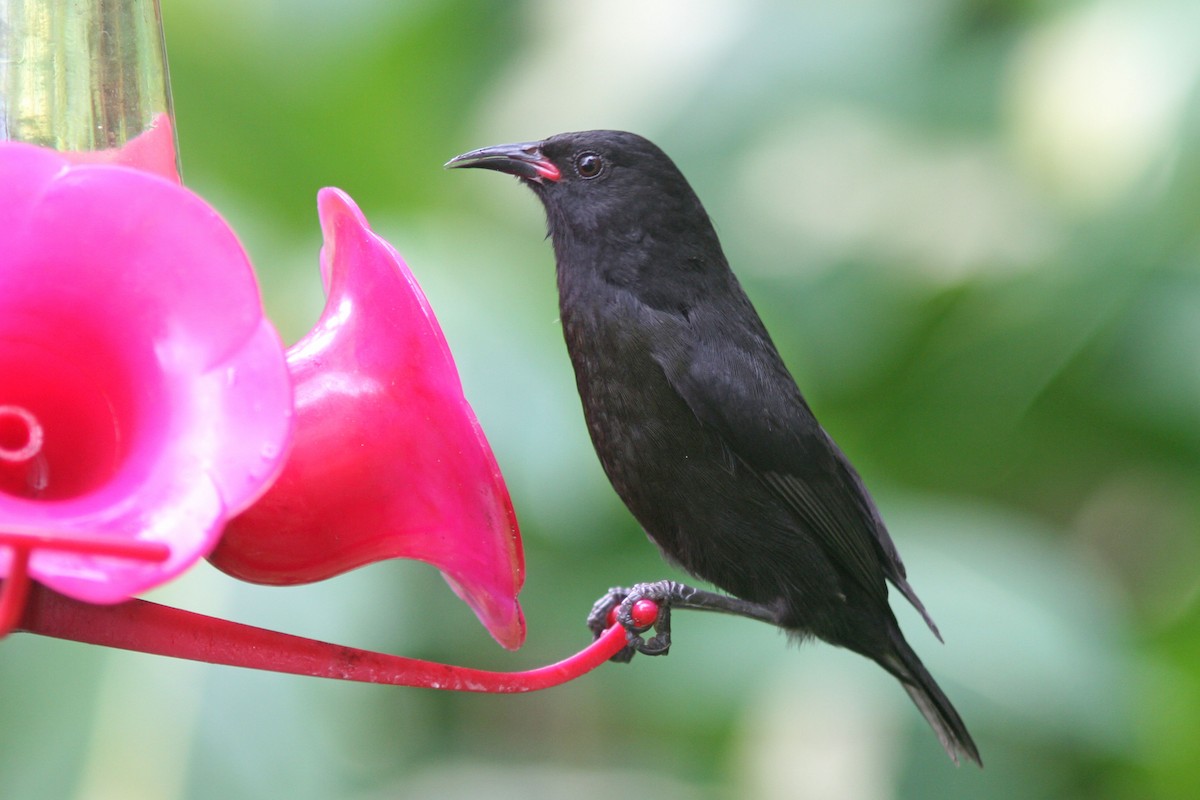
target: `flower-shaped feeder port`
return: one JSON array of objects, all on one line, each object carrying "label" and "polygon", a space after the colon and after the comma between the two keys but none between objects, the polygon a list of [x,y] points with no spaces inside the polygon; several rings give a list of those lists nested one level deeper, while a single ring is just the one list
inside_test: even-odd
[{"label": "flower-shaped feeder port", "polygon": [[293,451],[280,478],[257,504],[231,521],[209,561],[235,577],[265,584],[294,584],[321,580],[367,563],[398,557],[419,559],[435,565],[499,643],[514,650],[524,641],[525,627],[517,596],[524,579],[524,562],[516,518],[500,470],[464,393],[450,350],[426,298],[400,255],[371,229],[356,204],[342,191],[326,188],[318,194],[318,208],[325,239],[320,263],[328,294],[325,310],[314,329],[288,350],[287,357],[295,385],[297,425]]},{"label": "flower-shaped feeder port", "polygon": [[292,431],[292,392],[282,346],[263,312],[252,270],[234,234],[201,198],[169,181],[137,170],[107,166],[72,166],[56,152],[8,142],[0,146],[0,430],[0,577],[7,578],[0,599],[0,635],[15,622],[30,578],[56,591],[87,603],[114,604],[175,577],[211,550],[227,519],[257,499],[281,469]]}]

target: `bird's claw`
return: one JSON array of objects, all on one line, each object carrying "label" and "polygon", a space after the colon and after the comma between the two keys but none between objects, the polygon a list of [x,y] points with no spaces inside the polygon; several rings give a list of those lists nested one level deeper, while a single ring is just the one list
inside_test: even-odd
[{"label": "bird's claw", "polygon": [[598,639],[609,626],[609,617],[612,610],[622,602],[630,590],[620,587],[612,587],[601,597],[595,602],[587,617],[587,624],[593,635],[593,639]]},{"label": "bird's claw", "polygon": [[[627,664],[637,652],[652,656],[668,654],[671,645],[670,624],[670,603],[672,596],[671,587],[665,582],[638,584],[630,588],[614,587],[596,602],[588,616],[588,625],[597,639],[609,625],[615,609],[615,621],[625,629],[628,645],[610,659],[615,662]],[[636,619],[635,607],[641,600],[652,600],[657,606],[657,615],[653,622],[647,624]],[[643,634],[653,628],[656,634],[647,640]]]}]

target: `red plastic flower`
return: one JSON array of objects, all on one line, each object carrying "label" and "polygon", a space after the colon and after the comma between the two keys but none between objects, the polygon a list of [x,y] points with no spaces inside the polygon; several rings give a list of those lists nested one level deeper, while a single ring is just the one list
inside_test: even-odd
[{"label": "red plastic flower", "polygon": [[94,603],[116,603],[172,578],[211,550],[229,517],[256,501],[282,468],[292,432],[292,391],[282,346],[265,317],[250,265],[234,234],[205,202],[176,183],[133,169],[98,165],[73,166],[58,153],[22,144],[0,143],[0,576],[18,584],[30,577],[67,596]]},{"label": "red plastic flower", "polygon": [[513,508],[497,464],[464,394],[450,351],[430,306],[403,260],[386,241],[374,234],[352,199],[334,188],[319,194],[318,205],[325,241],[320,260],[328,294],[326,309],[314,329],[287,352],[295,384],[297,421],[295,448],[281,477],[259,503],[231,522],[210,560],[221,569],[242,579],[275,585],[317,581],[376,560],[399,557],[419,559],[436,566],[500,644],[513,650],[522,644],[526,630],[517,595],[524,578],[522,549]]}]

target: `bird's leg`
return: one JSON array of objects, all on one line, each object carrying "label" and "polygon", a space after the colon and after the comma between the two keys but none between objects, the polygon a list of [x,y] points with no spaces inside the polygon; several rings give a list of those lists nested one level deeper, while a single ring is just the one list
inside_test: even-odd
[{"label": "bird's leg", "polygon": [[[652,655],[666,655],[670,647],[670,617],[672,608],[697,609],[737,615],[774,624],[778,622],[777,613],[768,606],[697,588],[673,581],[665,580],[652,583],[637,584],[629,588],[613,587],[595,603],[588,617],[588,626],[597,637],[607,627],[610,614],[615,607],[617,620],[625,629],[629,645],[610,660],[627,663],[636,652]],[[654,600],[659,606],[658,618],[651,626],[639,626],[634,619],[634,605],[642,599]],[[647,641],[642,636],[652,626],[656,634]]]}]

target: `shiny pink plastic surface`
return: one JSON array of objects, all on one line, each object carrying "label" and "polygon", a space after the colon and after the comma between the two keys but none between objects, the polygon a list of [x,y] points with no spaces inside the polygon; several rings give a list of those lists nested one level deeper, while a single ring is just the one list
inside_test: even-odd
[{"label": "shiny pink plastic surface", "polygon": [[526,628],[517,597],[524,578],[523,554],[515,515],[498,466],[463,392],[449,348],[423,293],[396,250],[371,231],[365,218],[347,195],[335,189],[323,189],[317,201],[325,242],[320,259],[329,297],[323,315],[313,330],[286,353],[294,380],[297,421],[294,449],[280,478],[257,504],[231,522],[210,559],[215,566],[241,579],[268,584],[294,584],[320,580],[381,559],[401,557],[421,560],[436,566],[500,644],[513,650],[523,643]]},{"label": "shiny pink plastic surface", "polygon": [[56,152],[9,142],[0,147],[0,406],[5,407],[0,434],[0,578],[19,573],[5,584],[7,615],[20,605],[12,596],[29,577],[73,598],[93,603],[115,603],[170,579],[211,550],[227,518],[256,500],[282,467],[291,435],[292,386],[277,333],[264,317],[256,284],[243,249],[217,213],[191,192],[163,178],[120,166],[73,166]]}]

